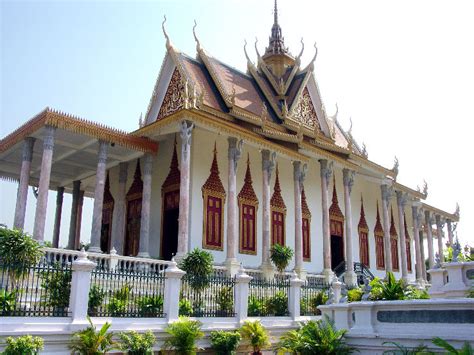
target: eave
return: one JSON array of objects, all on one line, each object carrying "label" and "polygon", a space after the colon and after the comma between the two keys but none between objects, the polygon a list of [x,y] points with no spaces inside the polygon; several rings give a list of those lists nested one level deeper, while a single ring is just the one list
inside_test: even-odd
[{"label": "eave", "polygon": [[423,202],[421,205],[422,209],[425,210],[429,211],[435,214],[436,215],[437,214],[441,216],[454,222],[459,222],[459,215],[453,213],[449,213]]}]

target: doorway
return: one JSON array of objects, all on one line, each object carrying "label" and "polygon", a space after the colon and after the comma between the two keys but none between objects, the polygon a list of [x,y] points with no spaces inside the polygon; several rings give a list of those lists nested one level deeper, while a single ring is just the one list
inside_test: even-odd
[{"label": "doorway", "polygon": [[163,205],[162,230],[162,240],[161,251],[162,259],[169,260],[176,254],[178,245],[179,215],[179,190],[176,190],[165,193]]},{"label": "doorway", "polygon": [[331,235],[331,268],[334,270],[343,260],[344,262],[344,249],[343,238],[340,236],[335,235]]}]

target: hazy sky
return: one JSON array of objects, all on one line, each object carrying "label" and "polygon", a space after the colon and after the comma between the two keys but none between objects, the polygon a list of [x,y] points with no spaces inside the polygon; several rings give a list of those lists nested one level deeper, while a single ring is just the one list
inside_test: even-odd
[{"label": "hazy sky", "polygon": [[[429,185],[428,203],[453,213],[457,200],[461,207],[461,222],[458,228],[460,239],[474,244],[474,236],[468,228],[469,219],[474,214],[471,161],[474,79],[473,1],[380,1],[318,1],[280,0],[280,22],[286,42],[293,54],[299,53],[301,36],[305,42],[304,66],[313,55],[313,42],[317,42],[319,51],[315,67],[316,76],[327,111],[331,115],[337,102],[340,109],[339,120],[348,128],[350,116],[354,122],[353,133],[358,141],[366,143],[370,159],[391,168],[395,154],[400,162],[399,181],[413,188],[426,179]],[[193,20],[198,22],[197,32],[203,47],[212,55],[241,70],[247,70],[242,44],[246,38],[252,48],[257,35],[261,53],[267,44],[273,19],[273,1],[238,0],[100,1],[1,1],[1,51],[0,136],[4,136],[47,106],[126,130],[136,130],[140,111],[145,113],[165,52],[165,46],[161,26],[163,15],[168,15],[167,28],[175,47],[192,56],[196,53],[192,32]],[[12,225],[17,185],[1,181],[0,186],[0,221]],[[51,236],[55,193],[50,192],[47,238]],[[64,203],[62,235],[67,234],[70,200],[68,195]],[[32,231],[34,213],[34,198],[30,194],[26,229]],[[90,234],[90,224],[84,223],[82,237]],[[85,219],[90,218],[90,200],[86,204]]]}]

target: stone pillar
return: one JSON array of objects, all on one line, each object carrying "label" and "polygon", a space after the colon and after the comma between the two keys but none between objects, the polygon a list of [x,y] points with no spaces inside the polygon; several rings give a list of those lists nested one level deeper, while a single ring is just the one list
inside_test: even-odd
[{"label": "stone pillar", "polygon": [[103,199],[105,185],[106,175],[106,171],[107,153],[108,143],[104,141],[99,141],[98,164],[97,163],[96,182],[94,196],[94,202],[92,220],[91,236],[91,240],[89,250],[91,252],[96,252],[101,253],[100,244],[102,221]]},{"label": "stone pillar", "polygon": [[235,281],[235,303],[234,310],[239,324],[243,324],[243,322],[247,319],[248,315],[248,305],[249,287],[249,283],[252,279],[252,277],[245,273],[244,269],[240,268],[236,276]]},{"label": "stone pillar", "polygon": [[180,123],[181,151],[180,182],[179,218],[179,233],[176,259],[181,259],[189,250],[189,225],[190,203],[190,181],[191,159],[191,153],[192,131],[195,125],[191,122],[183,121]]},{"label": "stone pillar", "polygon": [[438,250],[440,265],[444,262],[443,243],[443,234],[444,222],[441,216],[436,214],[435,218],[437,227],[438,237]]},{"label": "stone pillar", "polygon": [[389,206],[393,193],[393,188],[385,184],[381,184],[382,202],[383,217],[384,239],[384,244],[385,266],[386,272],[392,272],[391,244],[390,235],[390,227],[389,210]]},{"label": "stone pillar", "polygon": [[19,186],[18,184],[17,196],[13,227],[17,229],[24,229],[24,223],[26,210],[28,191],[29,182],[31,165],[33,154],[34,142],[35,144],[35,138],[31,137],[27,137],[24,141],[23,145],[22,162],[20,173]]},{"label": "stone pillar", "polygon": [[176,263],[173,258],[165,271],[164,299],[163,311],[166,316],[168,322],[172,322],[179,319],[179,304],[181,284],[181,280],[185,273],[184,271],[178,268]]},{"label": "stone pillar", "polygon": [[33,237],[37,240],[41,242],[44,240],[44,233],[46,218],[49,188],[53,154],[55,128],[48,125],[44,127],[44,132],[43,151],[38,193],[35,216],[35,220],[33,233]]},{"label": "stone pillar", "polygon": [[304,283],[304,281],[298,278],[298,274],[294,271],[292,276],[290,280],[290,289],[288,301],[288,308],[290,315],[293,320],[297,320],[301,315],[300,305],[301,293],[301,288]]},{"label": "stone pillar", "polygon": [[123,248],[125,236],[125,229],[126,207],[126,186],[128,171],[128,163],[123,163],[123,162],[119,164],[119,182],[117,195],[114,208],[115,210],[115,214],[113,219],[112,232],[112,246],[120,256],[123,254]]},{"label": "stone pillar", "polygon": [[320,166],[321,185],[322,205],[322,213],[323,247],[323,266],[324,264],[323,274],[325,275],[327,283],[331,281],[334,275],[334,274],[331,268],[330,230],[329,207],[329,199],[328,192],[329,182],[332,175],[333,162],[329,162],[325,159],[319,160]]},{"label": "stone pillar", "polygon": [[270,201],[271,197],[270,190],[270,184],[271,174],[275,166],[275,161],[276,153],[268,150],[261,150],[262,158],[262,205],[263,205],[262,212],[262,262],[261,267],[265,275],[269,278],[273,276],[273,267],[270,261],[271,229],[271,214]]},{"label": "stone pillar", "polygon": [[418,286],[423,286],[423,282],[422,259],[420,245],[419,234],[420,230],[419,229],[421,221],[418,215],[418,206],[419,202],[415,202],[412,206],[412,214],[413,232],[413,236],[415,248],[415,271],[417,279]]},{"label": "stone pillar", "polygon": [[138,257],[150,257],[149,250],[150,224],[151,198],[152,171],[153,157],[150,153],[146,153],[144,157],[143,180],[142,206],[141,209],[140,236]]},{"label": "stone pillar", "polygon": [[57,192],[56,204],[56,208],[54,224],[52,243],[53,248],[59,248],[60,229],[62,212],[62,208],[64,191],[64,187],[58,187]]},{"label": "stone pillar", "polygon": [[243,141],[233,137],[228,137],[228,192],[227,215],[227,253],[226,264],[228,273],[233,276],[238,272],[240,265],[237,260],[238,234],[239,219],[237,197],[236,174],[238,162],[241,156]]},{"label": "stone pillar", "polygon": [[83,190],[79,191],[78,203],[76,219],[76,227],[75,234],[74,245],[73,249],[78,250],[81,248],[81,236],[82,218],[84,195],[85,192]]},{"label": "stone pillar", "polygon": [[87,317],[89,294],[91,283],[91,272],[96,266],[96,264],[87,258],[87,254],[83,249],[78,258],[72,264],[72,272],[71,287],[69,307],[72,317],[72,325],[83,325],[88,324]]},{"label": "stone pillar", "polygon": [[422,269],[422,277],[424,281],[427,281],[427,273],[425,261],[424,242],[424,235],[422,230],[421,229],[421,225],[422,227],[421,221],[423,218],[423,213],[421,213],[418,215],[422,214],[420,222],[420,230],[419,234],[420,246],[420,250],[422,261],[422,265],[421,263]]},{"label": "stone pillar", "polygon": [[407,194],[400,191],[396,191],[398,212],[399,227],[400,245],[401,264],[402,278],[403,280],[408,281],[407,257],[406,248],[405,222],[404,217],[405,219],[404,210],[407,199]]},{"label": "stone pillar", "polygon": [[75,249],[76,232],[77,222],[77,216],[78,212],[79,202],[80,189],[81,181],[77,180],[73,182],[72,200],[71,211],[69,231],[69,235],[67,247],[69,249]]},{"label": "stone pillar", "polygon": [[454,239],[453,236],[452,221],[449,219],[448,218],[446,222],[447,226],[448,236],[449,245],[452,247]]},{"label": "stone pillar", "polygon": [[354,176],[355,172],[348,169],[343,169],[344,200],[345,208],[345,226],[346,230],[345,235],[345,246],[346,262],[347,268],[344,277],[344,282],[350,286],[357,285],[357,276],[354,271],[353,250],[353,229],[352,212],[350,195],[354,181]]},{"label": "stone pillar", "polygon": [[302,165],[301,161],[293,161],[294,175],[294,192],[295,214],[295,270],[298,275],[302,280],[306,279],[306,272],[303,265],[303,241],[302,228],[303,230],[302,211],[301,198],[304,179],[305,179],[307,166],[306,164]]},{"label": "stone pillar", "polygon": [[433,247],[432,226],[432,218],[430,212],[431,211],[425,211],[425,221],[427,237],[428,251],[429,269],[433,269],[434,267],[434,251]]}]

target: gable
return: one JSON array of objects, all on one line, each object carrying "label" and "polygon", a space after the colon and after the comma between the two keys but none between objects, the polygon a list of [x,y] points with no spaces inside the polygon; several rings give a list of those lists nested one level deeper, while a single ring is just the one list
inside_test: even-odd
[{"label": "gable", "polygon": [[156,122],[157,121],[174,113],[184,108],[184,99],[183,94],[185,89],[183,81],[180,73],[176,67],[171,77],[171,79],[161,105],[160,109],[156,118]]}]

